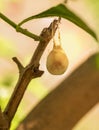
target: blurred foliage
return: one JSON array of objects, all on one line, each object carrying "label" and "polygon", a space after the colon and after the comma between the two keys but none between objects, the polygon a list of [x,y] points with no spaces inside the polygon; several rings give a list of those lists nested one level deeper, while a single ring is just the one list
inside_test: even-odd
[{"label": "blurred foliage", "polygon": [[[96,26],[99,26],[99,1],[97,0],[85,0],[85,2],[87,6],[90,11],[91,14],[93,15],[94,21],[96,24]],[[98,39],[99,37],[99,28],[96,27],[96,29],[98,33]]]},{"label": "blurred foliage", "polygon": [[4,10],[4,6],[5,4],[4,5],[5,1],[4,0],[0,0],[0,11]]},{"label": "blurred foliage", "polygon": [[15,54],[15,46],[13,45],[13,41],[12,43],[9,39],[6,39],[2,37],[0,39],[0,57],[7,57],[11,56]]},{"label": "blurred foliage", "polygon": [[[9,99],[9,90],[4,87],[3,87],[1,88],[0,89],[0,106],[3,111]],[[1,85],[0,84],[0,86],[1,86]]]},{"label": "blurred foliage", "polygon": [[9,74],[10,73],[6,74],[1,78],[0,79],[0,105],[2,110],[4,110],[5,107],[10,97],[13,87],[15,83],[15,75]]},{"label": "blurred foliage", "polygon": [[[98,15],[99,17],[99,1],[97,0],[86,0],[84,1],[88,4],[88,8],[89,8],[93,9],[91,10],[94,11],[94,15]],[[97,17],[96,22],[98,19]]]},{"label": "blurred foliage", "polygon": [[0,83],[1,85],[6,87],[9,88],[7,87],[12,87],[14,79],[15,76],[11,75],[13,74],[8,75],[10,74],[6,75],[5,75],[4,79],[3,77]]},{"label": "blurred foliage", "polygon": [[[96,23],[96,29],[98,33],[98,40],[99,38],[99,28],[97,26],[99,26],[99,1],[97,0],[85,0],[85,1],[88,6],[88,10],[89,8],[93,16],[95,23]],[[95,58],[95,64],[98,69],[99,69],[99,54],[97,54],[97,56]]]},{"label": "blurred foliage", "polygon": [[48,92],[48,89],[43,86],[40,80],[41,79],[33,79],[29,85],[28,87],[28,91],[32,92],[33,95],[37,97],[35,98],[38,98],[40,100],[44,97],[45,97]]}]

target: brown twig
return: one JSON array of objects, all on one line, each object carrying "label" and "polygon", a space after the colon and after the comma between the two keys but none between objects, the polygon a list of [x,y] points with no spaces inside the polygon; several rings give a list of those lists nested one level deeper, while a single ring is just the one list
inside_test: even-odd
[{"label": "brown twig", "polygon": [[19,74],[19,78],[13,93],[12,94],[12,95],[4,111],[4,115],[6,116],[8,120],[9,126],[10,128],[10,124],[16,112],[20,102],[21,101],[25,91],[28,85],[33,78],[40,77],[44,72],[39,70],[39,62],[42,55],[45,49],[49,42],[52,38],[53,37],[52,34],[52,30],[55,35],[55,32],[57,28],[60,21],[60,19],[57,20],[54,20],[50,25],[48,28],[44,28],[43,31],[42,31],[40,36],[42,37],[43,41],[40,41],[40,43],[38,45],[37,49],[36,49],[34,54],[31,59],[30,63],[25,67],[23,67],[23,66],[20,62],[15,56],[13,59],[14,61],[17,65],[20,73]]},{"label": "brown twig", "polygon": [[24,68],[20,61],[16,58],[18,57],[13,57],[13,59],[12,57],[13,61],[17,64],[20,74],[23,69],[24,71]]},{"label": "brown twig", "polygon": [[63,2],[65,5],[68,1],[69,0],[64,0]]}]

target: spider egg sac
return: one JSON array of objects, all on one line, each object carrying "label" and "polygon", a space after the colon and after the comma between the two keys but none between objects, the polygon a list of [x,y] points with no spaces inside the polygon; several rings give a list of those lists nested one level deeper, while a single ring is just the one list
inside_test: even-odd
[{"label": "spider egg sac", "polygon": [[59,75],[63,74],[66,70],[68,66],[68,62],[69,64],[68,59],[64,51],[61,47],[60,45],[56,45],[58,46],[54,46],[53,49],[49,54],[47,58],[46,66],[48,71],[50,71],[48,72],[54,75]]}]

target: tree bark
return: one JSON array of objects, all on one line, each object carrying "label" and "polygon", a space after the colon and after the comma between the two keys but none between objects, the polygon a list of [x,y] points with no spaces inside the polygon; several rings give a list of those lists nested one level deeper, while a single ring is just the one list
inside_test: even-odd
[{"label": "tree bark", "polygon": [[1,112],[1,107],[0,110],[0,130],[7,130],[7,129],[9,125],[7,119],[6,117],[5,119],[5,115],[4,117],[2,110]]},{"label": "tree bark", "polygon": [[91,56],[88,60],[79,67],[67,78],[54,90],[43,99],[27,116],[21,123],[17,129],[18,130],[72,130],[72,129],[79,120],[99,101],[99,70],[93,65],[94,61],[94,56]]}]

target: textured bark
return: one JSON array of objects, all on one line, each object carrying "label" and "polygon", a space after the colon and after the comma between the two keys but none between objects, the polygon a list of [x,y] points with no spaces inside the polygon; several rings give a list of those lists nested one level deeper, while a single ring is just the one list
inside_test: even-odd
[{"label": "textured bark", "polygon": [[93,64],[93,62],[94,56],[93,56],[90,58],[84,63],[79,67],[67,78],[54,90],[49,94],[36,106],[22,122],[17,129],[18,130],[72,130],[72,129],[79,120],[99,101],[99,72]]},{"label": "textured bark", "polygon": [[7,129],[9,125],[8,124],[7,119],[3,113],[2,112],[0,107],[0,130],[6,130]]}]

